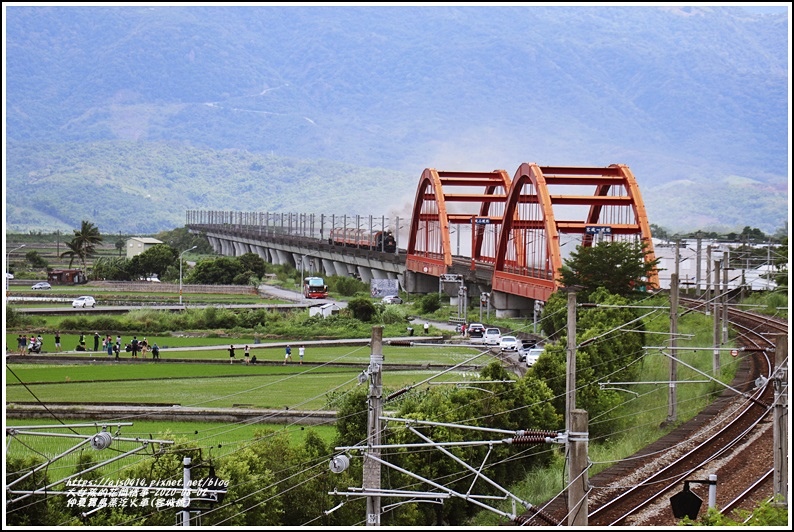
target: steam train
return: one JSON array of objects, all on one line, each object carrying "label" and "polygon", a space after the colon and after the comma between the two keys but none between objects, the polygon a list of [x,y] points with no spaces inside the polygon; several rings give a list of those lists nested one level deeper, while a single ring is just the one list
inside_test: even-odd
[{"label": "steam train", "polygon": [[355,247],[390,253],[396,252],[396,240],[391,231],[376,231],[372,232],[365,229],[355,229],[333,228],[330,232],[328,243],[332,245],[341,245],[349,247]]}]

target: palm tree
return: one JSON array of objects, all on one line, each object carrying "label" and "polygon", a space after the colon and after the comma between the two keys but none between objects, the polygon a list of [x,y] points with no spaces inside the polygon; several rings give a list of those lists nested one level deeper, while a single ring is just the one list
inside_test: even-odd
[{"label": "palm tree", "polygon": [[86,259],[92,257],[95,253],[95,246],[101,243],[103,239],[98,228],[88,221],[83,220],[81,224],[80,230],[74,230],[74,236],[71,242],[66,246],[70,249],[66,253],[74,251],[81,260],[84,270],[87,270]]},{"label": "palm tree", "polygon": [[69,257],[70,259],[69,266],[70,270],[75,259],[76,258],[80,258],[84,262],[81,250],[77,246],[76,242],[73,240],[65,243],[67,250],[60,254],[60,258]]}]

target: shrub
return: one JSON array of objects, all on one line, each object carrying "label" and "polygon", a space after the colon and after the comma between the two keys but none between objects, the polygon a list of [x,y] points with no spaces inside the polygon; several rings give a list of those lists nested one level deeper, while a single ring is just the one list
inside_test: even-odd
[{"label": "shrub", "polygon": [[439,294],[434,292],[434,293],[427,294],[418,300],[418,305],[421,313],[426,314],[431,314],[436,311],[440,309],[441,305],[440,296]]},{"label": "shrub", "polygon": [[348,308],[355,318],[363,322],[370,322],[376,313],[376,309],[375,306],[369,298],[359,298],[351,300],[348,304]]},{"label": "shrub", "polygon": [[382,310],[380,312],[380,321],[385,324],[392,324],[405,322],[407,318],[405,311],[398,305],[381,305]]},{"label": "shrub", "polygon": [[352,277],[338,276],[332,276],[328,281],[329,289],[339,293],[340,295],[347,296],[352,296],[360,292],[368,292],[367,285],[363,282]]}]

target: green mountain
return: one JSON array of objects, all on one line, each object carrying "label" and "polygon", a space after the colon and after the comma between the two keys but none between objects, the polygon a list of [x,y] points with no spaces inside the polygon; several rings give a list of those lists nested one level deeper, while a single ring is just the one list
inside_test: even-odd
[{"label": "green mountain", "polygon": [[651,222],[675,230],[756,227],[771,233],[788,219],[788,15],[753,15],[737,7],[374,6],[4,6],[6,69],[6,228],[13,231],[72,229],[88,218],[104,232],[149,233],[182,225],[186,209],[242,210],[407,216],[423,168],[482,171],[500,168],[512,174],[523,161],[570,166],[628,164],[639,181]]}]

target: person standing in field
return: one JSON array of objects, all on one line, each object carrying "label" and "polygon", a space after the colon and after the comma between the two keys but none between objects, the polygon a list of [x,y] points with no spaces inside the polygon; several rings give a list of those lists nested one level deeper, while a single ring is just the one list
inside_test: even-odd
[{"label": "person standing in field", "polygon": [[60,332],[56,330],[55,335],[55,345],[56,349],[58,352],[62,351],[61,343],[61,339]]},{"label": "person standing in field", "polygon": [[244,352],[244,357],[245,363],[247,366],[250,362],[250,349],[249,345],[245,345]]},{"label": "person standing in field", "polygon": [[299,363],[301,366],[304,358],[305,350],[305,346],[301,345],[299,348]]},{"label": "person standing in field", "polygon": [[131,348],[132,358],[138,359],[137,358],[137,357],[139,349],[139,341],[137,340],[137,336],[134,336],[132,341],[131,344]]},{"label": "person standing in field", "polygon": [[109,334],[105,341],[107,353],[108,357],[113,357],[114,345],[112,341],[112,338]]},{"label": "person standing in field", "polygon": [[94,337],[94,351],[98,351],[99,349],[99,344],[100,336],[98,332],[95,332]]},{"label": "person standing in field", "polygon": [[229,354],[230,364],[233,364],[235,356],[235,349],[233,345],[230,345],[229,349],[228,347]]},{"label": "person standing in field", "polygon": [[286,365],[287,361],[292,361],[291,352],[291,348],[288,344],[285,349],[285,356],[284,365]]}]

